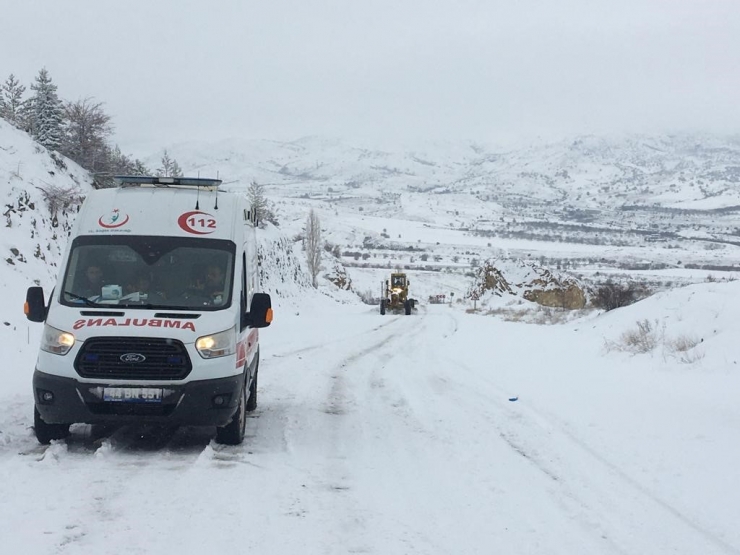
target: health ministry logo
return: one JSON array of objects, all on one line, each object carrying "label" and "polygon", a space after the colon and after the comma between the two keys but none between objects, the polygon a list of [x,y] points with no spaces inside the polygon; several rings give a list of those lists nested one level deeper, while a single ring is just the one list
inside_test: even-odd
[{"label": "health ministry logo", "polygon": [[119,209],[115,208],[110,214],[104,215],[99,218],[98,223],[101,227],[108,229],[118,228],[126,224],[129,220],[129,216],[126,214],[122,214]]}]

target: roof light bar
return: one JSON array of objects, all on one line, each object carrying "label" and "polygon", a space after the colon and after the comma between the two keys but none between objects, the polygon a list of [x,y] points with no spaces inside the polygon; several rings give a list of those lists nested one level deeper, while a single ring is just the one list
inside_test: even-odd
[{"label": "roof light bar", "polygon": [[223,181],[219,179],[214,179],[183,177],[167,177],[145,176],[114,176],[114,179],[123,187],[127,187],[143,185],[149,185],[166,187],[167,186],[177,186],[196,187],[217,188]]}]

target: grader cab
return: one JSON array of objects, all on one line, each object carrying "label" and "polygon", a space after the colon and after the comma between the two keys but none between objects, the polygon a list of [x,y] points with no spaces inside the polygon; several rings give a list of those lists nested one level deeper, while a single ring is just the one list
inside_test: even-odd
[{"label": "grader cab", "polygon": [[415,299],[409,298],[409,287],[410,283],[405,273],[391,273],[390,280],[386,280],[382,285],[382,289],[380,307],[380,314],[383,315],[388,311],[398,313],[402,311],[409,316],[415,307]]}]

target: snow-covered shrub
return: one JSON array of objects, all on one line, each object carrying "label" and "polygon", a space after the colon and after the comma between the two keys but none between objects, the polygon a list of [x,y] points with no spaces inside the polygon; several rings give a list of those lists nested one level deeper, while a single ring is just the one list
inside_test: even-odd
[{"label": "snow-covered shrub", "polygon": [[619,284],[608,280],[607,282],[596,288],[592,300],[593,307],[608,311],[635,303],[639,300],[649,296],[649,293],[641,286],[633,282]]},{"label": "snow-covered shrub", "polygon": [[675,338],[665,340],[665,349],[668,355],[673,356],[683,363],[688,364],[692,364],[704,358],[706,352],[702,349],[696,348],[704,341],[694,335],[681,335]]},{"label": "snow-covered shrub", "polygon": [[614,350],[638,354],[643,354],[651,352],[660,344],[663,343],[665,336],[665,326],[660,326],[658,320],[652,321],[645,319],[636,322],[636,328],[630,329],[622,333],[620,337],[616,342],[605,340],[605,347],[608,352]]}]

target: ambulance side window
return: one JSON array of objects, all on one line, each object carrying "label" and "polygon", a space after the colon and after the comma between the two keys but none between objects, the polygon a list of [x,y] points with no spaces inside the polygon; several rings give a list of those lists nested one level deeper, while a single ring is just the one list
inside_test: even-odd
[{"label": "ambulance side window", "polygon": [[240,320],[241,322],[240,327],[243,331],[247,326],[245,315],[247,308],[247,288],[246,253],[243,252],[242,259],[242,273],[241,286],[240,301],[241,315]]}]

